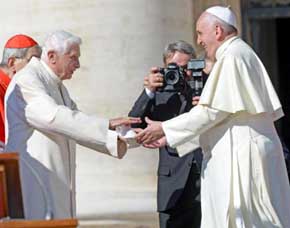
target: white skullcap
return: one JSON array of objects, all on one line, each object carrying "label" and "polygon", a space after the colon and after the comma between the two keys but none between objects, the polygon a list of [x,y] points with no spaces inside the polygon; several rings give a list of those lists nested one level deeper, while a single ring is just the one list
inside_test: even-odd
[{"label": "white skullcap", "polygon": [[232,26],[237,29],[237,22],[236,17],[232,10],[231,11],[230,6],[226,7],[220,6],[214,6],[207,9],[206,12],[211,14],[215,16],[223,21],[228,24]]}]

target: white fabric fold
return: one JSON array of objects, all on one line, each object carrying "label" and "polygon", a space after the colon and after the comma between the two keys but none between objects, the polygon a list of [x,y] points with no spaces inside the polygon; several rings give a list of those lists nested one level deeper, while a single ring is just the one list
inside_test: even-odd
[{"label": "white fabric fold", "polygon": [[163,122],[162,126],[166,136],[167,142],[170,146],[177,149],[179,155],[182,156],[186,154],[199,147],[199,136],[205,132],[210,128],[217,124],[228,116],[229,116],[229,113],[212,109],[208,107],[200,105],[197,105],[189,112],[181,115],[173,119]]},{"label": "white fabric fold", "polygon": [[[119,158],[118,153],[117,134],[113,131],[109,131],[109,121],[92,115],[88,115],[78,110],[76,105],[69,94],[62,82],[49,68],[45,63],[44,63],[33,57],[26,67],[14,76],[7,90],[5,99],[6,117],[5,131],[7,136],[6,151],[15,151],[19,152],[21,158],[20,163],[20,172],[22,183],[22,188],[25,216],[26,219],[42,219],[45,213],[45,209],[48,201],[51,206],[54,218],[63,218],[74,217],[76,212],[75,201],[75,186],[76,142],[87,147]],[[36,180],[41,180],[44,184],[48,197],[44,195],[40,183]],[[25,160],[27,165],[21,163]],[[30,170],[26,167],[31,167]]]},{"label": "white fabric fold", "polygon": [[216,55],[216,62],[204,88],[198,105],[189,112],[163,123],[162,125],[169,146],[176,147],[180,156],[195,146],[194,138],[199,136],[199,141],[204,155],[201,176],[202,228],[227,228],[236,227],[240,228],[257,227],[275,228],[280,227],[290,227],[290,189],[281,144],[273,122],[283,116],[283,112],[280,102],[262,63],[250,47],[237,37],[233,37],[222,44],[218,49]]},{"label": "white fabric fold", "polygon": [[[265,112],[270,113],[275,120],[283,116],[283,114],[280,102],[267,73],[263,65],[259,59],[244,41],[237,37],[233,37],[225,42],[218,50],[216,56],[217,60],[208,79],[200,99],[199,104],[205,105],[212,108],[226,112],[233,113],[244,111],[253,114],[257,114]],[[238,50],[243,49],[243,54]],[[232,48],[229,49],[229,44]]]}]

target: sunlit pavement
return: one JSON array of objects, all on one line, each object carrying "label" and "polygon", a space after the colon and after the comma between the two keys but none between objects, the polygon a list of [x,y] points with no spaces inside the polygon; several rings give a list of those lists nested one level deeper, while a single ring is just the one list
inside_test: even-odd
[{"label": "sunlit pavement", "polygon": [[132,214],[112,215],[100,216],[96,218],[83,218],[79,219],[79,228],[158,228],[158,214],[156,213],[139,213],[137,214]]}]

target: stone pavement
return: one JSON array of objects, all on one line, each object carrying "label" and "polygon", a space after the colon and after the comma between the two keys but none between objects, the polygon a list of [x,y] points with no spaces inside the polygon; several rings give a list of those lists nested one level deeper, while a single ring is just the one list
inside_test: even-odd
[{"label": "stone pavement", "polygon": [[131,214],[111,215],[102,216],[98,216],[95,218],[83,218],[79,219],[79,224],[80,224],[79,228],[158,228],[158,214],[156,213],[135,213],[137,214],[129,213]]}]

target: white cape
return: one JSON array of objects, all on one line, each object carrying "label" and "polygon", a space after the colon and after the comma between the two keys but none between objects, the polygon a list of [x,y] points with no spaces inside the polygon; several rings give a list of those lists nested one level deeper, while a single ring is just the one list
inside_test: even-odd
[{"label": "white cape", "polygon": [[194,139],[199,136],[202,150],[204,154],[201,179],[202,228],[290,228],[290,189],[281,144],[275,129],[273,122],[283,115],[281,105],[263,65],[250,47],[239,38],[235,37],[226,41],[217,51],[217,61],[209,77],[200,99],[200,103],[189,112],[161,124],[163,128],[169,145],[177,148],[178,153],[182,155],[189,151],[194,145]]}]

